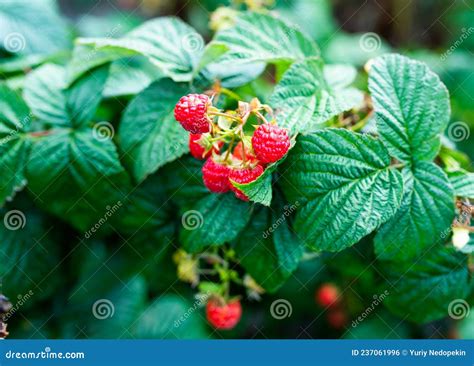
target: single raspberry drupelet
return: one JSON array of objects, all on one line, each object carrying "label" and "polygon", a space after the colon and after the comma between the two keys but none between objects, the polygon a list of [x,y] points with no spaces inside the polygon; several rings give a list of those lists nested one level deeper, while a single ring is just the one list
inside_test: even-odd
[{"label": "single raspberry drupelet", "polygon": [[197,142],[202,138],[202,134],[190,134],[189,137],[189,147],[191,155],[195,158],[200,160],[209,158],[212,154],[214,152],[218,153],[223,144],[223,142],[221,142],[217,143],[217,146],[214,146],[206,152],[206,149],[200,144]]},{"label": "single raspberry drupelet", "polygon": [[208,320],[211,325],[217,329],[226,330],[232,329],[237,325],[240,320],[242,313],[242,308],[239,300],[230,301],[227,304],[217,299],[213,299],[211,298],[208,302],[206,306],[206,315]]},{"label": "single raspberry drupelet", "polygon": [[[256,165],[254,168],[236,169],[231,171],[229,175],[229,179],[237,183],[244,184],[249,183],[257,179],[264,172],[264,168],[260,165]],[[235,193],[236,197],[244,201],[248,201],[249,199],[242,191],[235,187],[230,182],[230,189]]]},{"label": "single raspberry drupelet", "polygon": [[290,146],[290,139],[287,130],[271,124],[266,123],[259,126],[255,131],[252,137],[252,141],[253,149],[258,160],[264,163],[272,163],[281,159],[287,152]]},{"label": "single raspberry drupelet", "polygon": [[231,170],[228,166],[215,161],[213,157],[209,157],[203,166],[202,170],[203,176],[204,185],[212,192],[219,193],[223,193],[229,191],[230,189],[229,175]]},{"label": "single raspberry drupelet", "polygon": [[176,105],[174,111],[175,119],[180,122],[180,123],[184,129],[194,134],[210,132],[211,126],[206,114],[207,110],[211,103],[208,96],[201,94],[190,94],[181,98]]}]

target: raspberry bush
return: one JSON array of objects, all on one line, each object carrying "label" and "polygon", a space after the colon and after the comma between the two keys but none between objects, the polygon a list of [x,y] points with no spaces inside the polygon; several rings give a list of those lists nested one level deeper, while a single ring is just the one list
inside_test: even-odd
[{"label": "raspberry bush", "polygon": [[[298,320],[311,313],[340,335],[379,294],[387,292],[377,309],[389,323],[423,324],[452,316],[453,302],[472,304],[474,293],[471,223],[474,176],[468,158],[445,137],[451,118],[450,96],[445,85],[426,63],[393,52],[373,57],[362,67],[324,62],[318,43],[281,14],[265,11],[218,10],[211,19],[214,33],[208,43],[194,28],[174,16],[152,19],[119,37],[65,39],[62,47],[46,35],[42,46],[32,37],[22,55],[4,51],[0,89],[0,200],[3,223],[0,227],[0,291],[12,302],[0,296],[0,312],[19,311],[24,317],[8,314],[8,330],[12,336],[176,338],[211,336],[213,327],[225,336],[243,337],[254,322],[280,321],[279,313],[273,311],[275,301],[286,300]],[[55,14],[47,23],[65,33],[64,24]],[[6,336],[6,323],[0,322],[0,336]],[[31,292],[18,308],[14,302]],[[9,4],[0,5],[0,15],[7,12]],[[57,46],[71,51],[57,56]],[[109,306],[108,316],[99,310]]]}]

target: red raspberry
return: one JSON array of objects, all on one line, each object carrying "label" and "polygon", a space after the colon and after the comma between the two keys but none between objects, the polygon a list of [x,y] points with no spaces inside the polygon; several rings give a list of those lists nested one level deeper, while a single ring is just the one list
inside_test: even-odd
[{"label": "red raspberry", "polygon": [[[254,168],[236,169],[231,171],[229,175],[229,179],[237,183],[244,184],[249,183],[257,179],[264,172],[264,168],[260,165],[256,165]],[[244,201],[248,201],[249,199],[242,191],[235,187],[230,183],[230,189],[235,193],[236,197]]]},{"label": "red raspberry", "polygon": [[287,152],[290,146],[290,139],[287,130],[271,124],[261,124],[255,131],[252,137],[252,141],[253,149],[258,160],[264,163],[272,163],[281,159]]},{"label": "red raspberry", "polygon": [[343,310],[339,309],[334,309],[336,310],[330,310],[327,314],[327,320],[331,327],[335,329],[341,329],[345,327],[348,321],[347,315],[346,314]]},{"label": "red raspberry", "polygon": [[226,304],[221,301],[217,299],[210,299],[207,304],[206,309],[206,315],[209,323],[217,329],[229,330],[235,327],[239,321],[241,317],[242,313],[242,308],[239,300],[235,300],[230,302]]},{"label": "red raspberry", "polygon": [[[240,141],[236,146],[233,151],[233,156],[238,159],[240,160],[244,160],[244,145],[242,141]],[[245,155],[246,161],[254,162],[258,161],[254,154],[251,152],[249,148],[245,148]]]},{"label": "red raspberry", "polygon": [[209,157],[206,161],[202,168],[203,177],[204,185],[212,192],[218,193],[222,193],[226,192],[230,190],[229,174],[231,170],[227,165],[224,165],[214,161],[213,157]]},{"label": "red raspberry", "polygon": [[197,142],[201,139],[202,135],[203,134],[190,134],[189,137],[189,144],[190,154],[197,159],[205,159],[209,158],[212,154],[214,152],[218,153],[224,142],[220,142],[215,146],[206,153],[206,149],[201,145]]},{"label": "red raspberry", "polygon": [[325,307],[333,307],[338,304],[339,304],[341,295],[339,289],[335,285],[331,284],[325,284],[320,287],[316,293],[316,301],[320,306]]},{"label": "red raspberry", "polygon": [[188,131],[195,134],[200,133],[206,133],[210,131],[210,123],[207,117],[207,110],[211,103],[208,96],[201,94],[190,94],[181,98],[176,105],[174,111],[175,119],[180,122],[183,128]]}]

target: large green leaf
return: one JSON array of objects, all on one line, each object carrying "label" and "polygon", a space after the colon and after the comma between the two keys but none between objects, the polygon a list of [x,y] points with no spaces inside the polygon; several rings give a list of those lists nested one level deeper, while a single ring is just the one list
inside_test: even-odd
[{"label": "large green leaf", "polygon": [[202,301],[197,300],[193,303],[188,302],[181,296],[169,294],[170,295],[164,295],[156,299],[139,317],[133,327],[133,333],[136,338],[141,339],[186,339],[207,338],[206,325],[204,316],[200,314],[199,306],[203,306]]},{"label": "large green leaf", "polygon": [[384,259],[394,258],[407,260],[421,254],[425,248],[437,242],[439,245],[443,244],[443,239],[450,230],[454,215],[454,198],[452,188],[444,172],[432,162],[418,162],[411,170],[407,168],[403,169],[404,181],[404,195],[401,207],[394,217],[379,230],[375,238],[375,250],[378,257]]},{"label": "large green leaf", "polygon": [[474,199],[474,173],[471,173],[464,170],[458,170],[456,171],[448,172],[449,180],[453,187],[456,196]]},{"label": "large green leaf", "polygon": [[200,200],[193,205],[189,205],[186,211],[183,210],[181,222],[180,240],[185,249],[190,252],[197,252],[208,246],[218,246],[235,239],[246,225],[250,218],[252,210],[248,204],[234,197],[234,194],[210,194]]},{"label": "large green leaf", "polygon": [[75,52],[69,71],[70,80],[73,80],[92,67],[122,58],[137,55],[145,56],[148,60],[166,75],[176,81],[190,81],[204,49],[204,39],[191,27],[177,18],[167,17],[158,18],[146,22],[120,39],[108,38],[79,38],[76,43],[82,48]]},{"label": "large green leaf", "polygon": [[31,302],[37,301],[50,295],[57,290],[58,281],[60,277],[55,270],[60,259],[57,245],[53,237],[53,226],[37,211],[14,208],[10,210],[4,209],[0,210],[0,218],[2,223],[0,227],[0,275],[2,286],[2,293],[13,300],[32,292]]},{"label": "large green leaf", "polygon": [[66,25],[57,14],[52,6],[46,2],[32,1],[3,0],[0,4],[0,47],[12,53],[29,54],[46,54],[63,50],[69,47],[70,42]]},{"label": "large green leaf", "polygon": [[437,75],[430,70],[424,63],[412,60],[401,55],[391,54],[375,59],[371,67],[369,75],[369,88],[374,104],[377,127],[381,137],[392,155],[402,161],[407,162],[418,160],[431,160],[437,155],[440,145],[440,135],[446,127],[449,121],[450,111],[448,91]]},{"label": "large green leaf", "polygon": [[125,160],[130,166],[136,180],[141,181],[162,166],[186,153],[188,149],[188,134],[175,119],[173,114],[174,106],[182,95],[186,94],[186,86],[182,84],[177,84],[168,79],[156,81],[133,99],[128,106],[123,115],[119,130],[121,146],[125,156]]},{"label": "large green leaf", "polygon": [[280,125],[289,129],[293,133],[309,133],[321,128],[323,123],[335,116],[360,104],[363,99],[363,94],[355,88],[348,87],[354,79],[356,72],[352,67],[341,65],[324,66],[322,60],[313,58],[293,64],[276,87],[269,103],[275,108]]},{"label": "large green leaf", "polygon": [[15,192],[23,187],[26,183],[24,175],[24,170],[30,146],[29,141],[26,137],[25,133],[29,126],[31,121],[31,116],[25,103],[17,93],[11,90],[5,84],[0,84],[0,184],[0,206],[2,206],[6,199],[14,196]]},{"label": "large green leaf", "polygon": [[384,304],[394,313],[403,318],[422,323],[448,316],[455,303],[467,297],[469,293],[469,274],[466,255],[456,252],[451,248],[440,247],[426,251],[424,256],[415,261],[381,262],[381,270],[383,271],[389,296],[384,300]]},{"label": "large green leaf", "polygon": [[299,237],[313,250],[339,251],[358,242],[361,238],[370,233],[392,217],[400,205],[403,186],[401,174],[390,167],[390,158],[387,150],[380,140],[367,135],[362,135],[339,129],[320,130],[312,135],[301,137],[287,159],[282,169],[284,173],[281,181],[286,195],[291,202],[297,202],[303,206],[298,209],[294,227]]},{"label": "large green leaf", "polygon": [[316,44],[307,36],[293,26],[289,25],[282,20],[266,14],[252,13],[243,13],[237,20],[235,26],[217,33],[210,47],[222,47],[223,44],[229,51],[218,61],[223,63],[240,62],[250,63],[257,62],[275,63],[278,62],[286,62],[290,63],[296,60],[301,60],[311,56],[315,56],[319,55],[319,50]]},{"label": "large green leaf", "polygon": [[257,283],[270,292],[276,291],[288,278],[297,267],[303,252],[303,244],[290,230],[287,220],[290,212],[288,208],[280,207],[275,207],[273,212],[267,208],[260,207],[258,211],[253,215],[249,224],[237,238],[234,247],[242,265],[246,270],[257,282]]},{"label": "large green leaf", "polygon": [[24,97],[35,115],[49,124],[56,126],[61,126],[72,127],[81,126],[89,122],[94,115],[102,97],[102,93],[108,74],[108,67],[102,67],[95,70],[86,76],[76,81],[71,87],[67,88],[65,69],[60,66],[52,64],[47,64],[40,67],[28,75],[24,87]]},{"label": "large green leaf", "polygon": [[68,220],[81,230],[89,229],[113,207],[123,200],[123,196],[129,191],[128,177],[120,164],[118,155],[112,141],[98,138],[92,129],[70,130],[55,130],[51,135],[39,138],[33,143],[30,159],[27,165],[27,176],[30,191],[33,195],[37,203],[45,207],[50,211]]}]

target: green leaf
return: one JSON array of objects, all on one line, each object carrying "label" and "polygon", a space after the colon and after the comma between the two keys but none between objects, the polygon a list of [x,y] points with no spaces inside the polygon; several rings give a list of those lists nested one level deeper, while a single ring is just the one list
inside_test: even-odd
[{"label": "green leaf", "polygon": [[244,202],[235,198],[233,194],[210,194],[192,205],[188,206],[188,210],[184,212],[181,218],[181,223],[180,240],[186,251],[194,253],[200,251],[208,246],[218,246],[231,241],[237,237],[249,220],[252,212],[251,206]]},{"label": "green leaf", "polygon": [[193,202],[208,196],[209,190],[204,186],[202,176],[202,170],[203,162],[189,155],[187,155],[165,166],[156,173],[164,177],[167,191],[168,197],[172,197],[173,202],[179,206],[184,207],[188,206],[190,202]]},{"label": "green leaf", "polygon": [[66,130],[56,130],[50,135],[42,137],[33,143],[30,159],[27,165],[27,176],[30,191],[34,196],[37,203],[54,213],[66,219],[81,230],[87,230],[122,200],[124,195],[130,190],[128,177],[120,164],[118,155],[112,141],[98,138],[90,128],[76,131]]},{"label": "green leaf", "polygon": [[26,182],[24,175],[24,170],[29,150],[30,143],[25,134],[31,122],[31,117],[27,106],[18,94],[10,89],[4,84],[0,84],[0,175],[1,179],[0,188],[0,206],[2,206],[6,199],[12,198],[18,190],[25,186]]},{"label": "green leaf", "polygon": [[284,21],[266,14],[252,13],[243,13],[238,19],[234,27],[218,32],[213,41],[209,47],[219,47],[226,46],[228,51],[219,62],[238,62],[243,60],[247,63],[260,62],[272,63],[285,62],[290,63],[296,60],[301,60],[311,56],[319,56],[319,50],[316,44],[308,37],[293,26],[288,25]]},{"label": "green leaf", "polygon": [[110,291],[102,294],[100,298],[92,298],[86,295],[89,302],[88,311],[88,325],[86,330],[88,338],[92,338],[103,339],[112,337],[116,339],[131,338],[133,326],[143,313],[146,307],[147,287],[146,282],[143,277],[138,276],[121,283]]},{"label": "green leaf", "polygon": [[270,209],[260,206],[258,211],[253,216],[245,230],[239,235],[235,242],[234,247],[241,264],[250,275],[255,279],[257,283],[270,292],[276,291],[290,276],[292,272],[296,269],[303,252],[303,244],[290,230],[287,221],[287,217],[289,210],[280,207],[272,213]]},{"label": "green leaf", "polygon": [[462,197],[474,199],[474,174],[461,169],[452,172],[448,172],[448,177],[450,182],[454,189],[454,194],[459,197]]},{"label": "green leaf", "polygon": [[408,260],[420,255],[425,248],[436,243],[440,245],[444,243],[444,239],[450,231],[452,222],[454,218],[454,198],[452,188],[444,172],[432,162],[419,162],[413,167],[413,171],[407,168],[403,169],[404,183],[404,195],[400,209],[392,219],[380,228],[375,238],[375,251],[379,259],[387,259]]},{"label": "green leaf", "polygon": [[298,209],[294,225],[297,235],[313,250],[339,251],[354,244],[392,217],[400,205],[403,186],[401,174],[390,167],[390,158],[387,150],[380,140],[367,135],[362,135],[340,129],[320,130],[314,134],[299,138],[295,147],[291,152],[281,170],[283,174],[281,181],[286,195],[290,202],[297,202],[303,206]]},{"label": "green leaf", "polygon": [[174,107],[181,96],[186,94],[187,90],[185,85],[175,83],[168,79],[162,79],[152,84],[132,100],[127,107],[123,115],[119,130],[121,147],[125,154],[125,160],[131,167],[135,179],[141,181],[162,166],[188,152],[188,134],[174,118]]},{"label": "green leaf", "polygon": [[177,18],[167,17],[147,21],[120,39],[108,38],[81,38],[76,41],[82,48],[74,53],[74,58],[69,69],[71,81],[75,79],[92,67],[108,62],[131,56],[140,55],[144,56],[168,77],[178,82],[190,81],[204,49],[204,39],[191,27]]},{"label": "green leaf", "polygon": [[416,261],[382,262],[380,267],[387,281],[389,296],[384,300],[384,304],[394,313],[404,319],[408,319],[420,323],[424,323],[449,316],[450,303],[464,299],[469,295],[469,274],[466,255],[455,252],[452,248],[438,247],[440,248],[427,250],[422,258]]},{"label": "green leaf", "polygon": [[197,300],[193,303],[188,302],[181,296],[171,294],[162,296],[156,299],[137,320],[133,332],[134,336],[139,339],[186,339],[207,338],[207,333],[204,318],[201,314],[202,310],[198,309],[204,305],[201,301]]},{"label": "green leaf", "polygon": [[102,67],[95,70],[88,75],[80,79],[67,90],[65,70],[62,66],[51,64],[47,64],[38,68],[27,76],[24,88],[24,95],[25,99],[36,116],[51,125],[65,127],[82,126],[89,122],[94,115],[102,97],[102,93],[108,73],[108,67]]},{"label": "green leaf", "polygon": [[109,98],[127,95],[134,95],[140,92],[147,87],[153,82],[163,77],[163,74],[142,57],[136,57],[129,59],[122,59],[111,63],[109,77],[106,83],[103,94],[104,97]]},{"label": "green leaf", "polygon": [[341,65],[324,66],[322,60],[313,58],[293,64],[276,87],[274,92],[270,99],[270,104],[276,109],[279,125],[288,128],[293,133],[309,133],[321,128],[323,124],[331,118],[360,104],[363,99],[363,94],[355,88],[347,87],[355,78],[355,71],[352,67]]},{"label": "green leaf", "polygon": [[2,293],[13,300],[32,291],[31,302],[36,302],[47,297],[56,291],[60,276],[54,271],[60,259],[57,245],[53,235],[53,226],[36,210],[15,209],[9,210],[0,210],[1,225],[0,226],[0,274]]},{"label": "green leaf", "polygon": [[46,54],[64,50],[69,47],[70,43],[68,32],[65,22],[59,17],[52,6],[44,2],[32,1],[28,2],[11,0],[3,0],[0,4],[0,47],[11,53],[28,54]]},{"label": "green leaf", "polygon": [[419,160],[432,160],[438,153],[440,146],[440,136],[449,122],[450,111],[448,91],[437,76],[423,63],[415,61],[400,55],[392,54],[375,59],[371,67],[369,75],[369,88],[374,104],[377,127],[381,137],[392,155],[404,162],[409,162]]},{"label": "green leaf", "polygon": [[149,177],[141,184],[133,189],[132,193],[127,196],[122,209],[119,213],[116,227],[123,235],[127,234],[127,241],[134,244],[135,248],[139,243],[146,248],[150,247],[150,252],[154,255],[172,241],[174,232],[174,226],[172,222],[174,207],[166,189],[165,180],[165,176],[161,171]]}]

